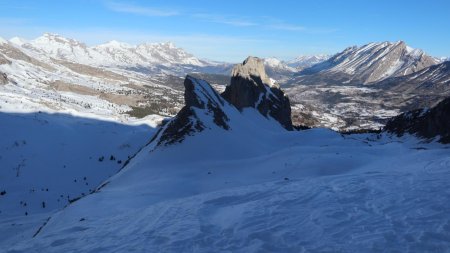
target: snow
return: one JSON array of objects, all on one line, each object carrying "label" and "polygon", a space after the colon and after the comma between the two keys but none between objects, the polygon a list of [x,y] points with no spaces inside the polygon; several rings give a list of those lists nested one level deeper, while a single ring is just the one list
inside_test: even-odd
[{"label": "snow", "polygon": [[309,55],[299,56],[294,59],[287,62],[287,65],[294,68],[302,68],[309,67],[327,60],[332,56],[324,54],[319,54],[317,55]]},{"label": "snow", "polygon": [[[0,143],[1,156],[0,161],[1,165],[0,176],[2,182],[0,187],[8,193],[0,201],[1,217],[23,216],[25,212],[32,214],[47,212],[64,207],[69,200],[87,194],[107,178],[116,173],[127,159],[146,143],[152,134],[154,128],[142,123],[150,120],[150,117],[140,122],[133,122],[127,125],[112,121],[107,121],[64,114],[34,113],[10,113],[0,112],[0,130],[1,134]],[[104,157],[105,161],[100,163],[99,157]],[[111,154],[115,157],[114,161],[110,161]],[[46,203],[45,209],[41,205],[42,201]],[[27,206],[18,204],[23,201]]]},{"label": "snow", "polygon": [[276,58],[265,58],[264,61],[265,64],[270,66],[273,67],[277,67],[282,64],[282,61]]},{"label": "snow", "polygon": [[[47,252],[72,251],[120,252],[127,248],[138,251],[181,252],[189,251],[204,252],[218,251],[253,252],[319,251],[325,248],[332,251],[354,252],[362,249],[366,252],[377,252],[385,248],[401,251],[448,250],[448,218],[447,183],[450,178],[448,150],[437,144],[422,144],[413,138],[398,139],[387,136],[362,135],[342,136],[329,130],[319,129],[296,132],[286,132],[264,127],[252,129],[253,135],[243,135],[250,129],[239,132],[204,132],[178,145],[154,150],[145,149],[98,193],[89,195],[54,215],[36,238],[18,242],[9,249],[19,252],[37,252],[45,248]],[[257,116],[248,111],[246,117],[254,120]]]},{"label": "snow", "polygon": [[9,40],[9,41],[14,44],[18,46],[21,46],[27,43],[28,43],[28,41],[22,38],[18,37],[14,37]]},{"label": "snow", "polygon": [[1,37],[0,38],[0,44],[3,44],[8,43],[7,40],[6,40]]},{"label": "snow", "polygon": [[133,46],[126,43],[120,42],[116,40],[112,40],[104,44],[99,45],[96,47],[109,48],[120,48],[118,49],[127,48],[133,48]]}]

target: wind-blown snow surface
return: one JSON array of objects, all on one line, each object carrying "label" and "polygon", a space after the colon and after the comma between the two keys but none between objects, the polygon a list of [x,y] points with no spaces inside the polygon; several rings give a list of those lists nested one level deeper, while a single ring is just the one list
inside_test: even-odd
[{"label": "wind-blown snow surface", "polygon": [[217,129],[206,130],[175,145],[156,147],[150,145],[143,149],[126,168],[115,176],[98,192],[81,199],[53,216],[35,238],[11,239],[3,247],[8,252],[121,252],[129,251],[146,252],[383,252],[387,251],[412,252],[445,252],[450,250],[450,191],[448,187],[450,161],[448,146],[433,143],[425,144],[410,136],[400,139],[384,135],[341,135],[330,130],[316,129],[298,132],[286,132],[275,124],[267,124],[262,116],[251,110],[245,110],[243,116],[242,127],[238,127],[239,121],[230,121],[232,131]]}]

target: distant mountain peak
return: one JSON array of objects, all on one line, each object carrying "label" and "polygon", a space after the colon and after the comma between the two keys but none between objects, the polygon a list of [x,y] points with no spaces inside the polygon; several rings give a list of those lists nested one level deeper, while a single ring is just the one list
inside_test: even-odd
[{"label": "distant mountain peak", "polygon": [[103,47],[120,48],[131,48],[136,47],[129,44],[115,40],[111,40],[103,44],[98,45],[97,47]]},{"label": "distant mountain peak", "polygon": [[9,40],[9,41],[15,45],[21,46],[29,42],[28,41],[28,40],[18,37],[14,37]]},{"label": "distant mountain peak", "polygon": [[9,42],[1,37],[0,38],[0,44],[8,43]]},{"label": "distant mountain peak", "polygon": [[305,55],[299,56],[294,59],[287,62],[287,65],[298,70],[310,67],[314,65],[322,62],[328,60],[331,56],[327,54],[318,54],[316,55]]},{"label": "distant mountain peak", "polygon": [[86,46],[85,44],[74,39],[68,38],[65,37],[58,34],[50,33],[44,33],[43,35],[33,40],[33,42],[38,43],[51,43],[68,44],[87,47]]}]

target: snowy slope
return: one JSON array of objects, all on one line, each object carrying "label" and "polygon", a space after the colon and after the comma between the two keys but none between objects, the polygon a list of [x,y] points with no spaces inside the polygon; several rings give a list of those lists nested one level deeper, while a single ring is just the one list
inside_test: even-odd
[{"label": "snowy slope", "polygon": [[365,136],[346,138],[327,130],[313,130],[291,133],[253,129],[263,140],[239,135],[241,142],[228,141],[231,136],[224,132],[213,132],[200,135],[178,145],[151,152],[147,148],[123,171],[98,193],[86,197],[52,217],[36,238],[19,243],[11,248],[19,252],[37,252],[44,248],[50,252],[67,251],[121,252],[128,249],[171,252],[201,252],[220,251],[249,252],[270,251],[274,252],[327,250],[348,252],[362,249],[366,252],[377,252],[385,248],[407,251],[448,250],[448,218],[447,183],[449,179],[447,150],[440,146],[422,144],[384,137],[367,141]]},{"label": "snowy slope", "polygon": [[450,94],[450,62],[448,61],[435,65],[429,67],[408,75],[392,78],[387,79],[376,85],[382,86],[386,89],[389,89],[403,94],[415,92],[423,94],[439,94],[445,96]]},{"label": "snowy slope", "polygon": [[[448,147],[434,143],[425,144],[410,136],[399,138],[387,135],[341,135],[330,130],[320,129],[301,131],[287,131],[271,118],[267,118],[254,109],[247,108],[240,112],[222,100],[204,82],[198,82],[195,91],[198,107],[192,107],[193,113],[205,127],[196,132],[187,134],[182,142],[158,144],[166,128],[123,169],[95,193],[82,198],[51,217],[33,239],[29,237],[21,241],[13,236],[4,243],[11,252],[119,252],[128,251],[173,252],[353,252],[357,251],[378,252],[387,249],[399,251],[449,251],[450,247],[448,240],[449,208],[447,185],[450,178]],[[225,113],[227,128],[219,127],[216,116]],[[216,107],[206,106],[213,101]],[[197,125],[184,122],[190,127]]]},{"label": "snowy slope", "polygon": [[[103,118],[115,118],[121,120],[127,120],[127,113],[133,112],[133,107],[150,108],[147,114],[173,115],[180,108],[181,92],[174,89],[174,78],[170,79],[171,76],[141,73],[139,69],[135,70],[122,69],[115,67],[102,67],[83,64],[84,60],[88,61],[92,55],[97,60],[102,61],[88,48],[84,48],[82,44],[69,39],[55,38],[53,42],[45,42],[40,38],[44,52],[28,48],[26,43],[22,47],[14,43],[5,41],[0,47],[0,74],[6,76],[6,81],[2,78],[3,85],[0,85],[0,111],[56,111],[66,113],[80,112],[93,114]],[[60,44],[65,41],[67,47],[62,47],[55,51],[52,43]],[[80,62],[72,62],[70,58],[76,58]],[[84,55],[85,51],[92,54]]]},{"label": "snowy slope", "polygon": [[290,78],[295,74],[297,70],[284,62],[276,58],[272,57],[273,58],[265,58],[263,59],[265,67],[265,69],[269,76],[279,83],[283,83]]},{"label": "snowy slope", "polygon": [[[158,118],[138,121],[133,123],[123,124],[116,122],[63,114],[35,113],[10,113],[0,112],[0,119],[2,123],[0,127],[0,160],[1,168],[0,173],[1,183],[0,187],[8,194],[2,196],[0,204],[0,214],[3,218],[49,212],[67,205],[70,201],[88,193],[93,190],[104,180],[118,171],[126,160],[145,144],[150,138],[157,123]],[[112,155],[114,159],[110,160]]]}]

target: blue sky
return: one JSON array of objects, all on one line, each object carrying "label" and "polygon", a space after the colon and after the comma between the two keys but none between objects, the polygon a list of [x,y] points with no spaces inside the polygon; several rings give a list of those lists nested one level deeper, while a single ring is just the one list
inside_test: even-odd
[{"label": "blue sky", "polygon": [[226,1],[205,0],[185,1],[153,0],[141,1],[83,0],[74,1],[64,0],[55,1],[45,0],[0,0],[1,15],[0,20],[0,36],[6,38],[16,36],[32,39],[46,32],[56,33],[85,42],[90,45],[102,43],[113,39],[130,43],[171,41],[199,57],[227,61],[240,61],[249,55],[290,59],[296,56],[323,53],[334,53],[352,45],[360,45],[374,41],[392,41],[403,40],[412,47],[424,49],[428,53],[435,56],[450,56],[450,1],[445,0],[427,1],[415,1],[388,0],[366,1],[343,0],[277,1],[230,0]]}]

